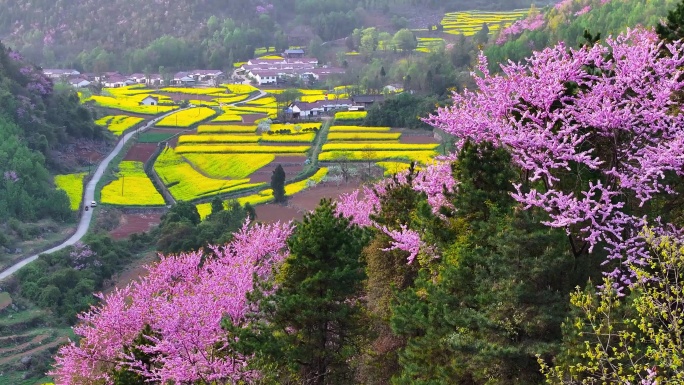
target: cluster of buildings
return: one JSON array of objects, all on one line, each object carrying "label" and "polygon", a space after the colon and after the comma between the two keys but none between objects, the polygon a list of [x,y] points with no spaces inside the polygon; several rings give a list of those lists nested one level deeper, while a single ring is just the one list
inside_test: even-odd
[{"label": "cluster of buildings", "polygon": [[299,79],[305,82],[320,81],[324,81],[331,76],[345,73],[344,69],[339,67],[321,66],[316,58],[311,58],[303,57],[303,50],[286,50],[282,58],[265,58],[251,59],[241,66],[237,71],[237,75],[242,75],[254,80],[258,85],[276,85],[290,80]]},{"label": "cluster of buildings", "polygon": [[[116,72],[106,72],[101,74],[87,73],[82,73],[73,69],[44,69],[43,73],[50,78],[56,81],[64,81],[76,88],[80,88],[87,87],[95,83],[99,84],[105,87],[114,88],[137,84],[145,84],[151,86],[160,86],[164,84],[165,76],[158,74],[149,74],[137,73],[126,75]],[[193,70],[178,72],[172,75],[167,75],[170,84],[175,85],[191,85],[201,82],[217,84],[225,78],[223,72],[219,70]]]},{"label": "cluster of buildings", "polygon": [[339,110],[354,110],[359,111],[366,110],[375,103],[384,101],[384,95],[379,94],[375,95],[354,95],[347,99],[330,99],[326,96],[325,100],[313,102],[305,102],[297,101],[289,105],[286,110],[288,116],[295,119],[300,118],[313,117],[325,114],[330,111]]}]

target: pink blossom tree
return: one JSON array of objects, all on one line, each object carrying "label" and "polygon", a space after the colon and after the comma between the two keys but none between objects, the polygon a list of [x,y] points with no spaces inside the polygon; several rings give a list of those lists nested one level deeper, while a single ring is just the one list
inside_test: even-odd
[{"label": "pink blossom tree", "polygon": [[607,245],[611,258],[624,258],[632,263],[645,257],[639,232],[650,218],[646,216],[645,205],[657,197],[674,193],[667,177],[684,175],[684,114],[679,113],[673,95],[684,87],[682,43],[665,44],[651,30],[633,29],[615,38],[609,37],[605,44],[571,50],[562,43],[537,53],[522,63],[511,63],[502,66],[503,75],[493,75],[488,72],[486,58],[481,54],[478,67],[482,74],[476,81],[479,91],[453,95],[453,106],[440,109],[426,120],[460,139],[459,146],[468,141],[476,143],[489,142],[509,150],[513,161],[522,171],[522,178],[515,186],[514,198],[528,208],[539,207],[549,213],[548,226],[566,228],[576,257],[590,251],[599,243]]},{"label": "pink blossom tree", "polygon": [[372,216],[377,214],[381,207],[381,197],[385,195],[388,189],[394,185],[410,185],[411,189],[424,194],[432,209],[433,214],[441,216],[439,212],[442,208],[451,208],[447,195],[454,193],[457,187],[457,183],[452,176],[451,169],[451,162],[455,159],[451,156],[441,158],[419,171],[416,175],[409,178],[409,171],[398,173],[393,179],[385,179],[371,186],[364,186],[359,190],[341,196],[337,206],[337,211],[344,216],[350,218],[352,223],[366,227],[373,227],[391,237],[391,246],[385,250],[402,250],[408,252],[407,263],[412,263],[420,253],[431,258],[437,257],[437,252],[434,246],[422,240],[418,230],[409,228],[408,223],[398,223],[393,228],[379,224],[372,220]]},{"label": "pink blossom tree", "polygon": [[[212,248],[215,256],[211,256],[201,251],[165,256],[159,263],[146,267],[149,274],[140,280],[106,295],[99,295],[101,303],[80,316],[82,323],[74,328],[74,333],[81,338],[79,344],[71,343],[61,348],[56,358],[56,365],[52,372],[57,384],[66,385],[89,383],[113,384],[113,371],[126,370],[135,373],[151,383],[226,383],[252,379],[256,374],[246,370],[247,357],[240,357],[230,353],[230,343],[221,327],[222,320],[227,319],[237,324],[243,321],[247,305],[246,294],[253,290],[253,276],[265,278],[271,273],[273,267],[287,256],[286,241],[292,229],[291,224],[257,225],[249,227],[247,222],[230,245]],[[144,336],[149,342],[135,347],[151,357],[151,362],[145,363],[130,353],[131,344],[146,328],[153,332]]]}]

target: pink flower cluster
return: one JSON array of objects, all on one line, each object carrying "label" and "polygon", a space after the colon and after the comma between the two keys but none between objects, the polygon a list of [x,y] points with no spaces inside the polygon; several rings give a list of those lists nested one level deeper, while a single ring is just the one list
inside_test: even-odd
[{"label": "pink flower cluster", "polygon": [[90,265],[97,266],[101,265],[101,262],[93,259],[96,257],[96,253],[92,251],[88,245],[83,243],[79,241],[80,242],[75,243],[73,251],[69,254],[72,264],[76,270],[80,270]]},{"label": "pink flower cluster", "polygon": [[[140,280],[106,295],[98,295],[102,303],[80,316],[82,322],[73,330],[81,339],[79,345],[72,343],[61,348],[56,358],[56,364],[52,373],[58,385],[74,385],[88,383],[112,384],[111,371],[115,369],[126,369],[138,373],[151,383],[211,383],[228,380],[234,382],[253,379],[256,374],[245,369],[247,358],[226,354],[230,343],[221,327],[222,319],[228,319],[237,324],[243,322],[247,305],[246,294],[253,290],[253,276],[267,277],[274,266],[287,256],[286,240],[292,230],[291,224],[257,225],[250,227],[247,222],[232,243],[224,247],[213,247],[214,257],[200,251],[162,257],[159,263],[147,267],[149,274]],[[138,347],[145,353],[153,357],[151,365],[147,366],[125,353],[125,349],[141,332],[147,324],[154,332],[154,336],[149,336],[149,345]]]},{"label": "pink flower cluster", "polygon": [[592,9],[591,5],[587,5],[578,11],[574,13],[574,16],[579,16],[583,15],[587,13]]},{"label": "pink flower cluster", "polygon": [[4,179],[11,182],[17,182],[19,179],[18,175],[16,172],[16,171],[11,170],[9,171],[5,171],[3,175]]},{"label": "pink flower cluster", "polygon": [[[527,190],[519,183],[513,197],[526,206],[543,208],[549,215],[548,226],[565,228],[585,243],[575,251],[589,250],[600,242],[607,243],[612,258],[640,259],[644,256],[632,253],[632,246],[639,244],[639,233],[648,219],[628,213],[650,201],[655,195],[673,193],[664,180],[667,173],[684,176],[684,114],[673,113],[678,107],[672,96],[683,88],[684,47],[681,42],[664,45],[651,30],[633,29],[615,38],[606,38],[607,45],[569,49],[563,43],[536,53],[524,63],[502,65],[503,75],[489,75],[485,56],[480,55],[479,69],[485,76],[476,79],[479,91],[453,95],[453,107],[442,108],[426,121],[462,139],[478,143],[488,141],[509,150],[516,165],[527,172],[529,182],[535,182],[539,187]],[[592,170],[596,179],[568,182],[577,170]],[[582,189],[567,189],[570,185],[587,186]],[[669,55],[661,54],[663,48]]]},{"label": "pink flower cluster", "polygon": [[[391,229],[374,222],[369,216],[377,214],[380,207],[380,198],[394,181],[388,178],[371,187],[366,186],[349,194],[342,195],[337,205],[337,212],[351,219],[352,223],[366,227],[375,227],[392,238],[392,246],[384,251],[397,249],[409,252],[408,263],[412,263],[420,253],[435,257],[435,248],[421,240],[420,233],[402,224],[399,229]],[[445,158],[428,166],[421,170],[412,182],[413,190],[424,193],[435,214],[442,208],[451,206],[444,193],[454,193],[458,183],[452,178],[451,165],[452,158]],[[397,183],[404,184],[408,183],[406,171],[397,175]]]},{"label": "pink flower cluster", "polygon": [[520,34],[525,31],[533,31],[542,28],[545,24],[544,14],[537,14],[537,15],[529,17],[525,19],[516,21],[508,27],[502,30],[501,31],[496,41],[496,44],[500,45],[505,43],[511,37]]}]

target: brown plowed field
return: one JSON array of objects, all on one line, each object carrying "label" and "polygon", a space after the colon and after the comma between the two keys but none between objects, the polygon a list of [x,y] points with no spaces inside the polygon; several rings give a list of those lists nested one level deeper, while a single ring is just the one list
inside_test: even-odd
[{"label": "brown plowed field", "polygon": [[123,214],[118,227],[111,231],[110,234],[114,239],[123,239],[135,233],[147,232],[152,228],[160,223],[161,213],[156,212],[154,213],[149,213]]},{"label": "brown plowed field", "polygon": [[123,160],[134,161],[146,162],[151,156],[155,151],[157,147],[157,143],[137,143],[130,148],[126,154]]},{"label": "brown plowed field", "polygon": [[269,164],[250,175],[251,183],[256,183],[265,182],[270,183],[271,177],[273,172],[279,164],[282,164],[286,175],[286,179],[292,178],[302,171],[306,157],[298,156],[276,156],[276,158]]},{"label": "brown plowed field", "polygon": [[256,207],[257,220],[262,222],[269,223],[279,221],[300,220],[303,218],[304,214],[316,208],[322,198],[328,198],[336,199],[343,194],[352,192],[360,187],[357,182],[341,183],[339,186],[335,183],[322,183],[312,188],[299,193],[289,199],[287,206],[272,204],[261,205]]}]

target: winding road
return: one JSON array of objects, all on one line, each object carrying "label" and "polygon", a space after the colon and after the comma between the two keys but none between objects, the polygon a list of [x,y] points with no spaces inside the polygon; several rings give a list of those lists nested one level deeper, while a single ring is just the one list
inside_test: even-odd
[{"label": "winding road", "polygon": [[[126,143],[136,134],[144,131],[155,125],[157,121],[179,110],[175,110],[164,115],[158,117],[150,121],[143,126],[126,134],[121,138],[112,151],[99,165],[92,178],[86,186],[83,198],[83,205],[88,204],[95,199],[95,191],[96,187],[110,163],[121,151]],[[0,272],[0,281],[8,277],[26,265],[32,262],[38,258],[40,254],[49,254],[57,251],[74,244],[80,240],[88,232],[94,209],[91,209],[87,211],[83,211],[76,231],[71,237],[59,245],[34,255],[28,257],[18,262],[4,271]]]},{"label": "winding road", "polygon": [[[126,143],[135,135],[148,129],[156,124],[160,120],[169,115],[180,110],[175,110],[151,120],[141,127],[124,135],[119,141],[112,151],[100,164],[92,178],[85,188],[85,192],[83,198],[84,205],[94,200],[95,192],[96,187],[110,163],[121,151]],[[53,253],[74,244],[84,237],[88,231],[94,210],[91,209],[87,211],[83,211],[76,231],[72,236],[62,243],[57,246],[28,257],[18,262],[0,273],[0,281],[10,276],[23,267],[37,259],[40,254],[48,254]],[[260,89],[258,94],[238,103],[232,103],[231,105],[247,102],[265,96],[267,93]]]}]

